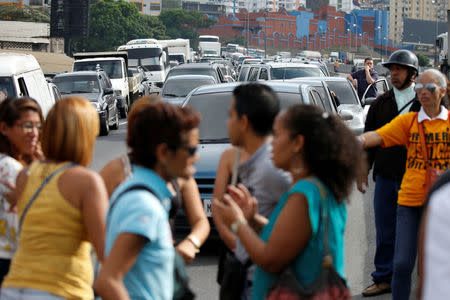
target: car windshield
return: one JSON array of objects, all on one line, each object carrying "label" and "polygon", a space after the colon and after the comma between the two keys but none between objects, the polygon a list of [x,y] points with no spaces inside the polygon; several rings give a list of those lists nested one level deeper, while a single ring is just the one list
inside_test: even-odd
[{"label": "car windshield", "polygon": [[215,78],[217,77],[213,69],[207,68],[201,69],[203,68],[174,68],[169,72],[168,77],[176,76],[181,75],[206,75],[211,76]]},{"label": "car windshield", "polygon": [[[202,121],[199,126],[199,134],[200,142],[224,142],[228,142],[228,133],[226,124],[230,102],[232,97],[232,91],[227,92],[213,93],[208,94],[192,95],[187,104],[202,115]],[[277,95],[280,100],[280,110],[285,108],[294,104],[303,103],[300,93],[292,93],[278,92]]]},{"label": "car windshield", "polygon": [[76,61],[74,64],[73,71],[96,71],[97,69],[101,69],[107,73],[110,79],[117,79],[122,78],[123,74],[122,69],[122,65],[120,60],[112,60],[110,61]]},{"label": "car windshield", "polygon": [[250,68],[249,67],[245,67],[244,69],[244,66],[241,70],[241,72],[240,72],[238,80],[240,81],[244,81]]},{"label": "car windshield", "polygon": [[91,93],[99,93],[100,91],[99,85],[97,77],[93,76],[63,76],[59,77],[55,77],[52,82],[57,86],[61,94],[70,94]]},{"label": "car windshield", "polygon": [[349,82],[343,81],[328,81],[326,82],[330,90],[334,92],[337,96],[338,104],[349,104],[360,105],[360,103]]},{"label": "car windshield", "polygon": [[13,81],[12,77],[0,77],[0,102],[8,97],[15,97],[16,95],[13,83]]},{"label": "car windshield", "polygon": [[282,67],[280,68],[271,68],[271,78],[274,79],[291,79],[301,77],[322,77],[324,76],[322,72],[319,68],[303,67]]},{"label": "car windshield", "polygon": [[214,84],[214,81],[211,79],[178,79],[176,80],[168,80],[164,85],[162,92],[162,97],[186,97],[189,93],[191,91],[197,87],[204,85]]}]

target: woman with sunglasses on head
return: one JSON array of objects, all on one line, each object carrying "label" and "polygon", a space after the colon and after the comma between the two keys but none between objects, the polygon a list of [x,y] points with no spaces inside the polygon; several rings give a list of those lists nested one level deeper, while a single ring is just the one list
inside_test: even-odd
[{"label": "woman with sunglasses on head", "polygon": [[[100,176],[87,168],[91,160],[95,141],[99,131],[99,114],[87,99],[76,97],[69,97],[56,102],[48,114],[42,129],[42,149],[46,159],[33,162],[28,168],[21,171],[16,179],[17,209],[19,218],[18,233],[19,237],[18,248],[12,260],[10,270],[3,282],[1,293],[1,300],[18,299],[93,299],[92,285],[93,281],[93,271],[90,254],[92,243],[99,259],[103,260],[105,229],[105,219],[107,204],[107,193]],[[40,119],[37,118],[31,121],[36,128]]]},{"label": "woman with sunglasses on head", "polygon": [[448,145],[450,141],[450,123],[448,110],[442,105],[442,99],[446,94],[447,81],[444,75],[437,70],[428,69],[419,78],[415,88],[421,107],[419,112],[411,112],[397,117],[389,123],[377,130],[364,133],[359,138],[362,145],[367,148],[377,146],[388,147],[396,145],[405,145],[407,149],[406,171],[403,177],[398,197],[396,232],[393,273],[392,284],[393,300],[409,299],[411,284],[411,274],[414,267],[417,251],[418,235],[420,222],[427,193],[427,168],[432,169],[444,170],[448,168],[450,163],[450,149]]},{"label": "woman with sunglasses on head", "polygon": [[[190,225],[191,229],[190,233],[180,242],[176,246],[176,250],[182,257],[186,263],[190,263],[194,259],[200,248],[207,238],[210,231],[210,226],[203,207],[196,182],[192,175],[188,178],[173,178],[168,183],[168,188],[173,194],[170,212],[169,213],[169,219],[172,231],[172,236],[175,237],[175,218],[179,210],[183,209]],[[132,174],[132,169],[129,154],[124,154],[119,157],[109,162],[100,172],[110,196],[119,185],[121,183]],[[156,103],[162,100],[157,96],[148,96],[140,99],[134,103],[129,115],[131,119],[134,113],[137,113],[140,109],[142,103],[144,108],[148,103]],[[198,123],[192,122],[188,126],[193,127],[185,130],[197,130]],[[194,147],[188,150],[191,155],[195,155],[197,148]]]},{"label": "woman with sunglasses on head", "polygon": [[27,166],[40,151],[39,138],[40,129],[43,119],[41,110],[37,102],[29,98],[8,98],[0,103],[0,199],[1,203],[0,212],[0,285],[4,277],[8,272],[11,260],[17,247],[17,212],[15,208],[15,203],[9,203],[11,194],[14,192],[14,188],[16,181],[16,177],[23,167]]},{"label": "woman with sunglasses on head", "polygon": [[[306,105],[294,105],[279,113],[273,125],[272,158],[275,166],[291,173],[293,184],[281,198],[268,220],[257,213],[257,202],[243,185],[229,186],[223,201],[213,201],[213,209],[217,215],[238,237],[244,246],[253,262],[257,265],[252,286],[252,299],[259,300],[266,298],[269,288],[277,278],[277,274],[287,268],[291,268],[299,285],[306,286],[316,281],[321,273],[324,254],[331,255],[333,265],[340,277],[344,279],[344,235],[346,219],[345,200],[352,191],[354,182],[357,177],[360,165],[364,163],[363,154],[354,136],[344,123],[336,117],[324,112],[316,106]],[[323,225],[321,214],[326,209],[328,218],[327,227]],[[324,241],[328,241],[330,253],[325,253]],[[328,236],[324,236],[324,232],[328,232]]]},{"label": "woman with sunglasses on head", "polygon": [[181,108],[161,101],[156,103],[136,103],[128,118],[127,144],[130,149],[132,172],[128,179],[118,186],[112,195],[108,215],[105,254],[106,258],[93,288],[104,300],[113,299],[155,299],[168,300],[173,298],[174,261],[175,257],[168,217],[171,204],[171,194],[166,183],[175,178],[188,178],[193,176],[195,169],[193,165],[198,159],[195,150],[198,144],[198,125],[200,121],[199,115],[189,108]]}]

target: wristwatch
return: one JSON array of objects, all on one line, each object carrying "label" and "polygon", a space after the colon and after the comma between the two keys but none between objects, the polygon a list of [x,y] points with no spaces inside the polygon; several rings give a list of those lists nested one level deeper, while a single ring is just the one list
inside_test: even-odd
[{"label": "wristwatch", "polygon": [[248,224],[247,220],[246,219],[242,219],[237,221],[236,221],[231,224],[230,228],[233,233],[237,235],[238,228],[242,225],[244,224],[244,225]]},{"label": "wristwatch", "polygon": [[192,235],[188,235],[187,238],[198,250],[201,246],[201,244],[199,240],[196,236]]}]

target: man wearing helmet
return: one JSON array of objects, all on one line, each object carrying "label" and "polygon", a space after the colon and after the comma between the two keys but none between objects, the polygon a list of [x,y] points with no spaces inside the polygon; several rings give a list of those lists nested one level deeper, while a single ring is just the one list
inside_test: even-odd
[{"label": "man wearing helmet", "polygon": [[[362,295],[368,297],[390,292],[392,279],[394,271],[394,256],[396,228],[397,195],[405,169],[407,152],[405,146],[395,146],[387,148],[376,147],[368,150],[369,166],[373,168],[373,177],[375,182],[374,201],[374,206],[376,233],[376,251],[374,260],[375,270],[372,274],[373,283],[363,291]],[[420,107],[414,88],[414,81],[418,73],[418,60],[415,54],[407,50],[399,50],[394,52],[384,66],[390,70],[391,80],[393,88],[378,97],[370,106],[365,125],[365,132],[375,130],[388,123],[398,115],[413,111],[419,111]],[[365,192],[364,188],[360,182],[357,186],[361,192]],[[367,187],[368,180],[366,176],[363,181]]]}]

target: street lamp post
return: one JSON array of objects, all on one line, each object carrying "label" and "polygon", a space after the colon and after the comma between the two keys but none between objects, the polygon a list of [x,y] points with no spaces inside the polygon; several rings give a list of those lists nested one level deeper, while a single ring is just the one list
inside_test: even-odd
[{"label": "street lamp post", "polygon": [[267,58],[267,25],[266,21],[267,17],[267,7],[264,14],[264,44],[265,58]]},{"label": "street lamp post", "polygon": [[358,53],[358,39],[357,41],[358,36],[357,25],[355,24],[353,24],[353,27],[355,27],[355,53]]}]

